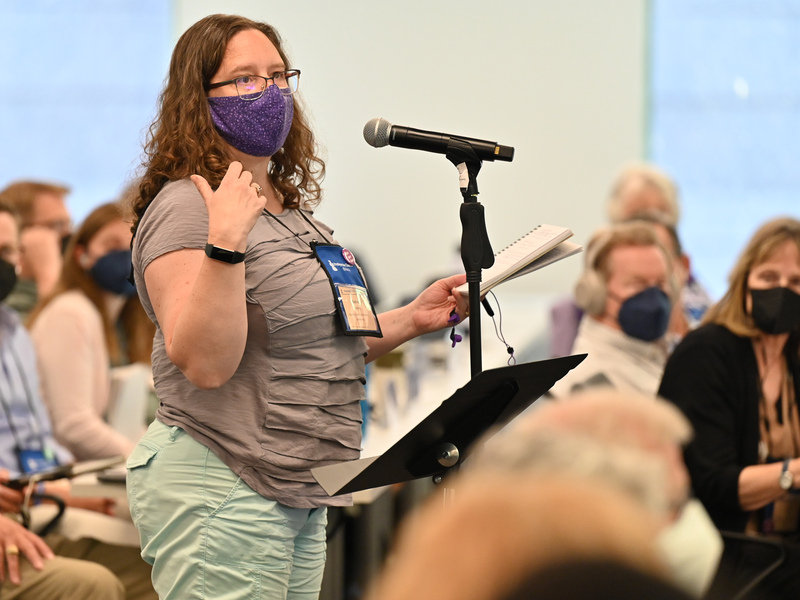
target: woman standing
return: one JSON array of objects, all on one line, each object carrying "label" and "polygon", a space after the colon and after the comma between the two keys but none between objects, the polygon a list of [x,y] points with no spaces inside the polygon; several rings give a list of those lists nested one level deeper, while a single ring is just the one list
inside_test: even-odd
[{"label": "woman standing", "polygon": [[[800,221],[785,217],[766,223],[754,234],[732,271],[729,288],[723,299],[708,311],[702,327],[688,334],[667,363],[659,394],[679,405],[695,428],[695,437],[685,451],[694,490],[719,529],[777,537],[789,543],[798,541],[800,506],[800,424],[797,401],[800,394]],[[795,591],[787,597],[800,595],[800,583],[794,575],[788,578],[781,592]]]},{"label": "woman standing", "polygon": [[141,534],[144,558],[154,565],[153,580],[161,598],[317,598],[325,559],[325,507],[350,504],[348,496],[328,497],[312,477],[310,468],[358,458],[360,446],[360,400],[364,398],[365,363],[415,336],[446,327],[453,312],[465,316],[465,301],[452,289],[466,280],[462,274],[435,283],[409,305],[376,318],[353,255],[335,243],[331,231],[308,210],[320,200],[319,180],[324,170],[297,94],[300,72],[292,67],[272,26],[236,16],[212,15],[193,25],[178,41],[146,152],[147,159],[135,210],[134,273],[142,303],[157,326],[153,357],[156,391],[161,402],[155,421],[129,459],[128,490],[132,514]]}]

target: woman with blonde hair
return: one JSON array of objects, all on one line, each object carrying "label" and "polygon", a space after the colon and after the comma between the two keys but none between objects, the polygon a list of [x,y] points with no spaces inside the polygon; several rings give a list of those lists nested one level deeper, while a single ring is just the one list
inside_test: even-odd
[{"label": "woman with blonde hair", "polygon": [[154,328],[141,306],[134,287],[127,279],[130,272],[130,223],[125,222],[120,204],[108,203],[95,208],[85,219],[68,246],[61,276],[52,294],[43,299],[31,315],[29,323],[38,356],[43,395],[52,420],[56,439],[78,459],[83,460],[129,454],[135,444],[113,428],[103,419],[109,404],[111,367],[136,362],[149,364]]},{"label": "woman with blonde hair", "polygon": [[[797,401],[800,394],[800,220],[782,217],[765,223],[752,237],[732,271],[728,292],[706,315],[703,326],[688,335],[675,350],[666,367],[659,393],[685,411],[697,434],[686,450],[686,461],[695,491],[719,529],[776,537],[788,543],[789,553],[799,537],[800,497],[800,424]],[[769,583],[787,598],[800,595],[800,583],[794,575],[782,583]]]}]

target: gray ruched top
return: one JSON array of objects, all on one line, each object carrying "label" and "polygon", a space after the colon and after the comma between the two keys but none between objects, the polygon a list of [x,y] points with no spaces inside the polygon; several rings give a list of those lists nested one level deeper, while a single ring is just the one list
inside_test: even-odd
[{"label": "gray ruched top", "polygon": [[[204,390],[195,387],[167,357],[164,339],[147,293],[143,275],[149,264],[161,255],[181,249],[204,249],[208,235],[208,219],[205,203],[190,179],[167,183],[148,208],[139,225],[133,248],[134,273],[138,292],[146,311],[157,327],[152,358],[155,387],[160,403],[156,418],[168,425],[181,427],[194,439],[205,445],[259,494],[288,506],[300,508],[348,505],[350,496],[328,497],[312,477],[309,468],[359,458],[361,438],[360,400],[364,399],[366,341],[361,337],[345,336],[337,315],[330,283],[307,243],[321,237],[296,210],[287,210],[276,216],[288,229],[264,213],[249,234],[245,256],[248,332],[244,355],[233,377],[218,389]],[[332,230],[305,213],[330,242]],[[210,341],[205,352],[216,352]]]}]

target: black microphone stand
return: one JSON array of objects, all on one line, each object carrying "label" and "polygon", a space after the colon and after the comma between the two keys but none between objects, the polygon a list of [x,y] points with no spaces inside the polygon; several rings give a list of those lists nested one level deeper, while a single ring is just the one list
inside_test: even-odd
[{"label": "black microphone stand", "polygon": [[477,175],[483,164],[472,147],[467,141],[450,136],[446,157],[459,171],[459,185],[464,200],[459,211],[462,224],[461,256],[467,277],[470,321],[469,326],[471,378],[482,372],[482,355],[480,297],[481,270],[491,267],[494,263],[494,256],[486,229],[484,207],[477,200],[478,192]]}]

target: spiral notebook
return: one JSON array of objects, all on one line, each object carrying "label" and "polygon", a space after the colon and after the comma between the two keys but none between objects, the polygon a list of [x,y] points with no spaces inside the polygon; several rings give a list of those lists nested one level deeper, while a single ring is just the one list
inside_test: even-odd
[{"label": "spiral notebook", "polygon": [[[566,240],[573,235],[570,229],[559,226],[543,224],[538,226],[496,254],[494,265],[482,272],[481,295],[504,281],[524,275],[539,269],[547,265],[580,252],[582,247]],[[463,294],[468,294],[468,283],[458,287],[457,291]]]}]

